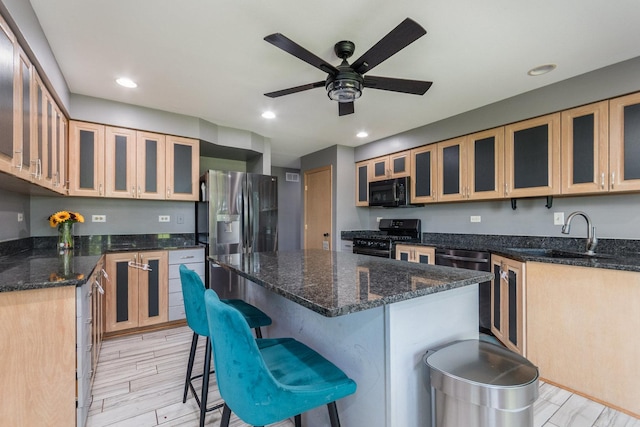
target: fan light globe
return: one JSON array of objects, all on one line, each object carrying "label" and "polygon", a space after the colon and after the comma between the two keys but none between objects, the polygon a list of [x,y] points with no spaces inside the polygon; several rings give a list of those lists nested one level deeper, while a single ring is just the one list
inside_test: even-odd
[{"label": "fan light globe", "polygon": [[362,90],[362,83],[356,80],[348,80],[335,80],[328,83],[326,89],[327,89],[328,97],[333,100],[342,103],[352,102],[361,96]]}]

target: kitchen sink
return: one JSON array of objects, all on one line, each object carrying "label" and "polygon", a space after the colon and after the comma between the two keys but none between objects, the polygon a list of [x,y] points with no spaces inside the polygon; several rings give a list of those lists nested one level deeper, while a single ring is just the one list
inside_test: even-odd
[{"label": "kitchen sink", "polygon": [[589,254],[585,252],[575,252],[552,249],[536,248],[508,248],[507,250],[520,253],[527,255],[539,257],[572,259],[581,258],[589,259],[604,258],[613,258],[614,256],[610,254],[605,254],[599,253]]}]

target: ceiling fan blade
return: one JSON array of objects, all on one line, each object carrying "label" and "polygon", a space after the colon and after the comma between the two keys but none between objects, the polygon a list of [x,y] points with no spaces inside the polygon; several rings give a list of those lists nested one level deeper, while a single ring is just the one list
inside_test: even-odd
[{"label": "ceiling fan blade", "polygon": [[338,103],[339,109],[339,116],[342,116],[355,113],[354,112],[354,102],[352,101],[353,102],[343,103]]},{"label": "ceiling fan blade", "polygon": [[351,68],[357,72],[363,74],[372,69],[419,38],[426,34],[426,30],[410,18],[407,18],[390,32],[352,64]]},{"label": "ceiling fan blade", "polygon": [[338,69],[296,43],[279,33],[275,33],[265,37],[264,40],[317,68],[327,73],[334,75],[338,73]]},{"label": "ceiling fan blade", "polygon": [[364,86],[368,88],[391,91],[419,95],[424,95],[433,83],[428,81],[412,80],[382,77],[372,76],[364,76]]},{"label": "ceiling fan blade", "polygon": [[268,93],[266,93],[263,95],[273,98],[295,93],[315,88],[320,87],[325,87],[325,81],[316,82],[299,86],[281,90]]}]

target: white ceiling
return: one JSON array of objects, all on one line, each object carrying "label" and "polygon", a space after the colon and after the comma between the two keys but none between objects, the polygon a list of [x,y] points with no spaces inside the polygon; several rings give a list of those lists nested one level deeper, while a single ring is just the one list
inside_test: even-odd
[{"label": "white ceiling", "polygon": [[[71,92],[189,115],[224,126],[252,131],[271,139],[273,166],[296,166],[299,157],[336,144],[355,146],[449,117],[496,101],[640,55],[640,0],[348,0],[30,0],[58,61]],[[339,65],[332,46],[339,40],[352,40],[356,46],[352,62],[408,16],[427,29],[427,34],[374,69],[370,75],[433,81],[433,86],[423,97],[368,89],[355,104],[355,114],[339,117],[336,102],[329,100],[323,87],[274,99],[262,94],[325,79],[326,74],[262,40],[267,35],[278,31],[328,62]],[[533,66],[556,62],[557,71],[533,78],[526,74]],[[138,82],[139,88],[130,91],[116,85],[114,79],[126,75]],[[278,117],[270,122],[261,117],[262,111],[272,109]],[[364,129],[371,135],[362,141],[354,135]]]}]

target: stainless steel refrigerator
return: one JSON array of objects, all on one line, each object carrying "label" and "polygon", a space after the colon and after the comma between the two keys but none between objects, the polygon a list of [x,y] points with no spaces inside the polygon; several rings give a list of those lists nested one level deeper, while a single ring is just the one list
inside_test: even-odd
[{"label": "stainless steel refrigerator", "polygon": [[[196,216],[196,232],[199,242],[206,245],[206,254],[211,255],[273,251],[278,249],[277,214],[278,210],[277,199],[277,178],[272,176],[241,172],[208,170],[200,179],[201,201],[197,203]],[[210,263],[207,276],[208,285],[217,291],[223,297],[242,296],[235,294],[238,276]]]}]

